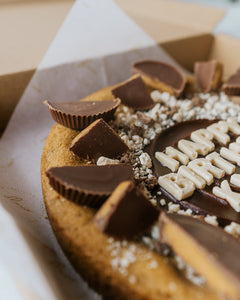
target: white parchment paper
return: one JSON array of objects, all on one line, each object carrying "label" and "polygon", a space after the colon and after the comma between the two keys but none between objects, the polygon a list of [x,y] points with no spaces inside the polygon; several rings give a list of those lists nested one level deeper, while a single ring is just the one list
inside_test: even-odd
[{"label": "white parchment paper", "polygon": [[[1,202],[0,219],[0,277],[0,296],[8,285],[13,284],[15,297],[10,299],[94,299],[98,298],[75,272],[66,259],[57,243],[47,219],[42,197],[40,175],[40,162],[42,149],[47,136],[54,122],[47,109],[42,103],[46,99],[54,101],[75,101],[105,86],[119,82],[128,78],[131,74],[131,66],[134,61],[145,59],[157,59],[168,62],[175,62],[145,33],[115,4],[110,0],[77,0],[27,88],[18,105],[0,142],[0,198]],[[8,299],[6,295],[0,299]]]}]

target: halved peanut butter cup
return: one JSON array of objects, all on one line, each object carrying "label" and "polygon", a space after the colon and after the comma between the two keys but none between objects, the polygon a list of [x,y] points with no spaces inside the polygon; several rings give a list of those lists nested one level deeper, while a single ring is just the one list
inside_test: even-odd
[{"label": "halved peanut butter cup", "polygon": [[222,81],[222,79],[223,65],[215,60],[211,60],[213,61],[196,62],[194,65],[194,72],[196,79],[197,84],[201,91],[207,93],[211,91],[214,91],[218,89]]},{"label": "halved peanut butter cup", "polygon": [[239,69],[226,81],[227,82],[223,84],[223,88],[222,88],[224,92],[228,95],[236,96],[240,96],[240,69]]},{"label": "halved peanut butter cup", "polygon": [[154,106],[154,102],[151,97],[146,85],[144,83],[141,77],[139,76],[133,76],[128,80],[117,86],[116,88],[112,89],[112,94],[116,97],[120,98],[122,103],[123,104],[129,107],[140,110],[144,110],[152,108]]},{"label": "halved peanut butter cup", "polygon": [[128,238],[133,237],[146,230],[158,219],[159,211],[156,207],[154,207],[145,195],[136,187],[132,181],[126,181],[119,184],[97,213],[94,219],[94,221],[99,229],[104,232],[111,235],[122,238]]},{"label": "halved peanut butter cup", "polygon": [[184,261],[194,268],[194,270],[205,277],[209,285],[213,287],[217,291],[227,296],[227,299],[238,299],[240,291],[240,269],[238,261],[240,250],[240,245],[239,241],[227,233],[222,229],[192,217],[176,214],[169,214],[161,213],[160,218],[160,231],[161,241],[170,245],[176,254],[183,258]]},{"label": "halved peanut butter cup", "polygon": [[73,166],[55,167],[48,170],[45,174],[48,176],[50,185],[62,196],[74,202],[93,207],[99,207],[113,191],[120,182],[127,180],[134,180],[133,170],[131,166],[126,164],[119,164],[117,165],[109,165],[103,166],[89,165]]},{"label": "halved peanut butter cup", "polygon": [[182,92],[186,84],[186,78],[182,72],[174,66],[158,61],[145,60],[145,61],[136,62],[133,66],[133,73],[140,74],[142,78],[146,84],[154,89],[159,89],[160,91],[167,92],[176,96],[177,98]]},{"label": "halved peanut butter cup", "polygon": [[70,149],[74,154],[82,158],[91,159],[96,159],[100,157],[100,156],[104,156],[110,158],[116,158],[120,156],[128,150],[127,146],[117,134],[103,119],[100,119],[95,121],[76,136],[72,142]]},{"label": "halved peanut butter cup", "polygon": [[88,101],[66,102],[55,102],[43,101],[48,107],[52,116],[55,121],[66,127],[73,128],[71,129],[81,130],[85,128],[90,124],[97,119],[103,118],[106,122],[112,119],[115,111],[120,104],[121,103],[120,99],[113,99],[115,100],[99,101]]}]

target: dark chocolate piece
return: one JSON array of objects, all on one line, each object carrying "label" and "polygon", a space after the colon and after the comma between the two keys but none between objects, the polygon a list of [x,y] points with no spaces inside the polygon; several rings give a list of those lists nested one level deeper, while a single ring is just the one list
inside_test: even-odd
[{"label": "dark chocolate piece", "polygon": [[183,73],[179,69],[172,65],[171,65],[158,61],[145,60],[147,61],[143,61],[137,62],[133,65],[133,72],[140,74],[144,81],[147,85],[153,87],[151,88],[157,89],[168,92],[175,95],[177,98],[181,94],[184,89],[186,83],[186,79]]},{"label": "dark chocolate piece", "polygon": [[240,69],[239,69],[226,81],[227,82],[223,84],[223,88],[222,88],[224,92],[228,95],[236,96],[240,96]]},{"label": "dark chocolate piece", "polygon": [[64,126],[74,129],[81,130],[85,128],[90,124],[97,119],[102,118],[106,121],[113,119],[114,112],[121,103],[120,99],[113,99],[115,100],[99,101],[88,101],[66,102],[55,102],[43,101],[47,105],[54,120]]},{"label": "dark chocolate piece", "polygon": [[[219,223],[223,226],[227,224],[231,221],[235,222],[240,223],[240,213],[236,212],[226,201],[212,194],[212,186],[206,186],[204,190],[196,189],[191,197],[180,201],[178,200],[161,187],[159,188],[162,193],[160,197],[165,199],[168,202],[173,202],[179,204],[182,209],[186,209],[190,208],[194,213],[199,214],[206,215],[208,214],[217,216]],[[155,157],[155,151],[164,151],[167,146],[176,146],[178,141],[178,140],[186,138],[190,136],[191,132],[201,128],[205,128],[214,122],[219,120],[211,120],[202,119],[198,120],[194,120],[178,123],[159,134],[147,149],[147,151],[151,157],[156,174],[158,177],[172,172],[170,170],[162,165]],[[240,171],[239,167],[237,167],[238,174]],[[159,196],[156,194],[157,198]]]},{"label": "dark chocolate piece", "polygon": [[99,119],[94,122],[82,131],[76,136],[72,142],[70,149],[73,153],[82,158],[91,159],[96,159],[100,157],[100,156],[104,156],[110,158],[116,158],[120,156],[128,150],[127,146],[117,134],[103,119]]},{"label": "dark chocolate piece", "polygon": [[175,214],[169,214],[161,213],[160,218],[160,234],[162,242],[169,244],[173,249],[176,254],[183,258],[183,260],[193,267],[195,271],[204,276],[212,287],[228,296],[232,299],[236,299],[240,292],[240,264],[238,263],[240,250],[240,245],[239,241],[227,233],[222,229],[218,227],[210,225],[200,220],[187,216]]},{"label": "dark chocolate piece", "polygon": [[154,207],[145,195],[135,186],[133,182],[129,181],[125,181],[118,185],[118,187],[114,190],[112,194],[106,201],[96,214],[94,220],[99,229],[104,232],[111,235],[122,238],[129,238],[133,237],[146,230],[158,219],[159,211],[156,207]]},{"label": "dark chocolate piece", "polygon": [[131,166],[126,164],[120,164],[116,165],[111,165],[101,166],[91,165],[71,166],[57,167],[49,169],[45,174],[48,176],[50,185],[60,194],[65,198],[83,205],[94,206],[96,207],[101,205],[105,200],[109,196],[119,183],[126,180],[134,180],[134,174]]},{"label": "dark chocolate piece", "polygon": [[218,62],[215,60],[211,61],[201,62],[196,62],[194,65],[194,72],[196,79],[197,84],[200,89],[204,92],[207,93],[211,91],[214,91],[218,89],[222,81],[222,76],[223,68],[222,64]]},{"label": "dark chocolate piece", "polygon": [[146,86],[140,76],[134,76],[112,90],[112,94],[116,97],[120,98],[122,103],[123,104],[127,106],[135,109],[144,110],[152,108],[154,106],[154,102],[150,96],[150,94]]}]

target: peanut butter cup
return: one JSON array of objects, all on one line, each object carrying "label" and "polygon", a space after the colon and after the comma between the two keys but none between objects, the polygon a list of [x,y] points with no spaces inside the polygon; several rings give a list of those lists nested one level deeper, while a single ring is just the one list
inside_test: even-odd
[{"label": "peanut butter cup", "polygon": [[176,96],[177,98],[181,94],[184,89],[186,83],[186,79],[183,73],[179,69],[174,66],[158,61],[145,60],[145,61],[136,62],[133,66],[133,73],[140,74],[146,84],[154,89],[159,89],[160,91],[167,92]]},{"label": "peanut butter cup", "polygon": [[111,120],[116,109],[119,105],[121,103],[120,99],[113,99],[115,100],[99,101],[88,101],[66,102],[55,102],[43,101],[47,105],[54,120],[64,126],[74,129],[81,130],[85,128],[95,120],[101,118],[107,121]]},{"label": "peanut butter cup", "polygon": [[126,164],[120,164],[116,165],[111,165],[101,166],[91,165],[71,166],[57,167],[49,169],[45,174],[48,176],[50,185],[60,194],[64,197],[80,204],[95,207],[97,207],[103,203],[108,196],[109,196],[119,183],[126,180],[134,180],[133,170],[131,166]]},{"label": "peanut butter cup", "polygon": [[209,284],[217,291],[221,291],[224,295],[229,297],[229,299],[237,299],[240,292],[240,268],[238,262],[240,250],[240,242],[220,228],[188,216],[173,214],[169,214],[161,213],[160,218],[160,231],[161,241],[170,245],[176,254],[183,258],[183,260],[193,267],[195,271],[204,276]]},{"label": "peanut butter cup", "polygon": [[135,236],[149,228],[157,219],[159,214],[159,210],[153,206],[146,196],[136,187],[132,181],[126,181],[119,184],[97,213],[94,220],[99,229],[104,232],[111,235],[122,238],[129,238]]},{"label": "peanut butter cup", "polygon": [[215,60],[211,60],[213,61],[200,62],[196,62],[194,65],[194,72],[196,80],[196,82],[201,91],[208,93],[208,92],[217,90],[221,84],[222,80],[223,65]]},{"label": "peanut butter cup", "polygon": [[227,82],[223,84],[223,88],[222,88],[224,92],[228,95],[236,96],[240,96],[240,69],[239,69],[226,81]]},{"label": "peanut butter cup", "polygon": [[140,76],[133,76],[128,80],[117,86],[116,88],[112,89],[112,94],[116,97],[121,99],[122,104],[123,104],[129,107],[140,110],[144,110],[152,108],[154,105],[154,103],[147,88],[142,79]]},{"label": "peanut butter cup", "polygon": [[72,142],[70,149],[73,153],[82,158],[91,159],[96,159],[100,157],[100,156],[104,156],[110,158],[116,158],[120,156],[128,150],[127,146],[117,134],[103,119],[99,119],[94,122],[82,131],[76,136]]}]

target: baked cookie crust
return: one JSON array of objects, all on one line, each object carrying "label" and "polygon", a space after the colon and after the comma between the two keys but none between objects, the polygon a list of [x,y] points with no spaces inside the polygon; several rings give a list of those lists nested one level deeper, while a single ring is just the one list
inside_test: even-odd
[{"label": "baked cookie crust", "polygon": [[[89,284],[89,286],[101,294],[106,299],[134,299],[138,300],[173,299],[180,300],[201,299],[211,300],[220,299],[221,296],[210,290],[207,286],[201,287],[193,284],[183,277],[169,262],[167,258],[159,255],[145,246],[137,242],[133,241],[123,242],[106,235],[99,231],[93,221],[96,210],[90,208],[81,206],[70,201],[64,198],[54,191],[49,184],[45,171],[52,167],[63,166],[73,166],[82,164],[84,162],[75,156],[69,149],[71,143],[74,137],[80,132],[55,124],[50,132],[44,147],[41,162],[41,176],[43,196],[49,220],[59,243],[68,258],[74,267]],[[134,254],[134,259],[131,259],[126,270],[124,272],[113,264],[113,249],[118,248],[118,255],[125,257],[127,255]],[[112,87],[104,89],[85,98],[85,100],[101,100],[112,99],[111,91]],[[156,267],[152,267],[152,262],[154,262]],[[121,244],[120,251],[118,245]]]}]

